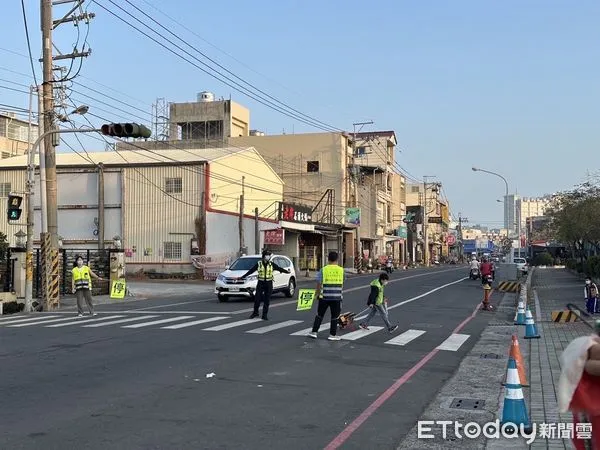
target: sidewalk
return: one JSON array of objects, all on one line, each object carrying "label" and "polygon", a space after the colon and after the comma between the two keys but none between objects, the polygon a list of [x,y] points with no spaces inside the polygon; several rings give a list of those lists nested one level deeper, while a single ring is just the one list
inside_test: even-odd
[{"label": "sidewalk", "polygon": [[[529,305],[542,338],[524,340],[524,326],[515,326],[513,322],[517,303],[517,294],[506,294],[498,298],[503,293],[495,292],[491,303],[500,302],[492,319],[471,351],[462,361],[457,371],[443,388],[418,420],[435,420],[456,421],[463,424],[475,422],[481,425],[501,418],[504,400],[504,388],[502,384],[506,372],[508,352],[512,334],[517,334],[525,363],[529,387],[522,387],[531,422],[537,425],[539,435],[540,424],[556,424],[553,439],[538,437],[530,446],[522,439],[487,439],[482,436],[475,439],[456,439],[450,431],[445,439],[441,435],[441,427],[433,426],[434,439],[417,439],[417,426],[413,428],[398,448],[403,449],[429,448],[450,449],[462,448],[503,450],[509,448],[513,450],[573,449],[569,439],[560,439],[557,429],[559,423],[572,423],[571,414],[559,414],[556,390],[561,370],[559,359],[565,347],[574,339],[593,332],[582,322],[566,323],[553,323],[550,314],[555,310],[566,310],[566,303],[574,303],[583,308],[582,281],[577,276],[564,269],[536,268],[528,278],[531,293]],[[457,408],[457,399],[461,399],[468,407]],[[478,406],[468,408],[476,402]]]}]

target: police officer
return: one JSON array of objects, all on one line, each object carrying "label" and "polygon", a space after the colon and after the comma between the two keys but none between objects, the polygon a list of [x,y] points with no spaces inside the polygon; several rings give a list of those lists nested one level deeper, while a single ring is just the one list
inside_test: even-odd
[{"label": "police officer", "polygon": [[317,283],[316,296],[318,299],[318,307],[312,330],[307,336],[316,339],[320,327],[328,307],[331,315],[330,322],[330,334],[327,340],[338,341],[341,339],[337,334],[337,324],[341,311],[341,306],[343,294],[344,274],[344,269],[338,265],[338,253],[332,250],[328,256],[328,264],[321,269],[317,276]]},{"label": "police officer", "polygon": [[290,271],[279,266],[271,261],[272,252],[268,250],[264,250],[262,253],[262,259],[245,273],[241,278],[245,278],[255,272],[258,272],[258,278],[257,287],[255,295],[254,310],[250,317],[251,319],[259,316],[259,308],[262,299],[263,303],[262,320],[268,320],[268,314],[270,299],[273,288],[273,271],[275,270],[281,273],[289,274]]}]

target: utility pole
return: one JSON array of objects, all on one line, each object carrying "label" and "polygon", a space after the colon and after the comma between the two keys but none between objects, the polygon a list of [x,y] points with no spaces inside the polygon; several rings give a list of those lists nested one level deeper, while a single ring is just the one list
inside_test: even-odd
[{"label": "utility pole", "polygon": [[32,121],[33,99],[34,91],[38,88],[32,85],[30,88],[28,127],[28,145],[27,164],[26,199],[27,203],[26,254],[26,274],[25,297],[25,311],[30,312],[32,308],[33,298],[33,250],[34,218],[33,189],[35,178],[35,171],[32,136]]},{"label": "utility pole", "polygon": [[[62,24],[72,22],[76,27],[81,20],[87,22],[96,15],[84,12],[81,7],[85,0],[65,0],[55,1],[56,6],[71,3],[75,5],[60,19],[53,21],[53,0],[41,0],[41,14],[42,48],[43,82],[42,86],[44,131],[54,130],[55,115],[54,106],[54,61],[80,58],[84,58],[90,55],[91,51],[87,51],[83,47],[81,52],[75,48],[72,53],[53,56],[53,30]],[[48,133],[44,142],[45,175],[46,181],[44,188],[47,204],[47,232],[42,232],[41,240],[43,249],[42,256],[48,274],[47,278],[49,283],[43,287],[46,291],[47,307],[55,307],[59,305],[60,291],[59,287],[60,269],[60,264],[58,252],[58,214],[57,191],[56,154],[55,148],[59,141],[56,134]],[[82,14],[73,14],[79,9]]]},{"label": "utility pole", "polygon": [[[358,185],[360,178],[360,171],[356,162],[357,149],[356,146],[357,132],[356,127],[360,125],[359,131],[366,125],[372,125],[374,121],[369,121],[367,122],[361,122],[353,123],[352,155],[352,167],[354,183],[353,187],[354,203],[354,208],[360,208],[358,197],[359,196]],[[360,226],[361,214],[359,209],[358,223],[356,227],[355,244],[356,269],[358,273],[362,273],[362,256],[363,258],[360,234]]]},{"label": "utility pole", "polygon": [[459,249],[461,261],[464,260],[464,252],[463,235],[463,231],[462,224],[468,222],[468,218],[464,217],[462,217],[462,215],[459,211],[459,220],[458,231],[459,245]]},{"label": "utility pole", "polygon": [[238,227],[239,229],[239,233],[240,257],[244,252],[245,243],[244,240],[244,228],[243,224],[244,220],[244,208],[245,186],[245,176],[242,176],[242,192],[239,199],[239,223]]},{"label": "utility pole", "polygon": [[423,232],[424,244],[424,252],[425,266],[428,267],[430,266],[429,243],[429,235],[428,231],[429,221],[428,201],[429,199],[428,192],[431,185],[435,185],[437,183],[429,183],[427,178],[435,178],[435,176],[423,176],[424,196]]},{"label": "utility pole", "polygon": [[260,237],[259,216],[259,210],[257,206],[254,211],[255,221],[255,253],[258,254],[260,253]]}]

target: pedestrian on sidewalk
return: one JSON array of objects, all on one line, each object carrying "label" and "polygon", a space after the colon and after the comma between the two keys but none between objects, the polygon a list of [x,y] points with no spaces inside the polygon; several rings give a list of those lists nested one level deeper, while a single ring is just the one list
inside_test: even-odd
[{"label": "pedestrian on sidewalk", "polygon": [[381,315],[390,333],[398,329],[398,325],[391,325],[387,308],[387,298],[384,297],[384,287],[389,281],[389,277],[387,273],[381,273],[378,278],[372,281],[370,285],[371,289],[367,304],[371,309],[365,321],[360,324],[361,328],[368,330],[368,324],[377,313]]},{"label": "pedestrian on sidewalk", "polygon": [[584,296],[586,303],[586,309],[588,314],[592,314],[600,312],[600,305],[598,305],[598,288],[596,284],[592,282],[591,278],[587,277],[585,281]]},{"label": "pedestrian on sidewalk", "polygon": [[337,252],[331,251],[328,256],[328,264],[321,269],[317,274],[317,288],[314,296],[318,299],[318,307],[312,330],[307,336],[317,340],[318,332],[327,309],[330,309],[330,334],[327,340],[338,341],[341,339],[337,334],[338,319],[341,312],[341,305],[343,298],[343,288],[345,276],[344,269],[338,265],[338,260],[339,256]]},{"label": "pedestrian on sidewalk", "polygon": [[103,281],[103,279],[97,275],[86,265],[84,263],[82,256],[78,255],[76,257],[76,265],[72,270],[72,292],[76,294],[78,313],[78,317],[82,317],[84,315],[83,310],[83,304],[84,298],[91,315],[95,316],[94,308],[92,298],[92,286],[91,277],[99,281]]},{"label": "pedestrian on sidewalk", "polygon": [[273,271],[277,271],[281,273],[290,274],[289,270],[280,267],[271,260],[272,256],[272,251],[264,249],[262,253],[262,258],[241,277],[243,279],[255,272],[257,272],[257,286],[255,294],[254,309],[249,319],[257,318],[259,315],[259,309],[261,300],[263,304],[262,319],[267,321],[271,295],[273,290]]}]

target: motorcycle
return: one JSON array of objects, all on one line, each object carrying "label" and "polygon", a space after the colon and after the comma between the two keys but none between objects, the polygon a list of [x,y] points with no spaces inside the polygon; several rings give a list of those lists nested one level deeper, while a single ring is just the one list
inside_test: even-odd
[{"label": "motorcycle", "polygon": [[385,270],[388,274],[391,274],[393,271],[393,263],[390,261],[389,261],[386,263]]},{"label": "motorcycle", "polygon": [[470,279],[475,280],[479,279],[480,277],[480,273],[479,269],[475,268],[474,268],[470,270]]}]

